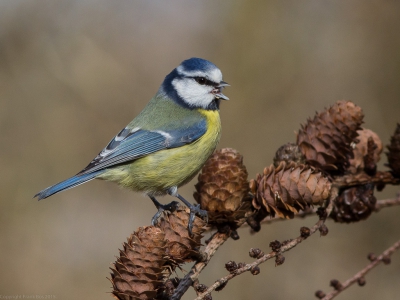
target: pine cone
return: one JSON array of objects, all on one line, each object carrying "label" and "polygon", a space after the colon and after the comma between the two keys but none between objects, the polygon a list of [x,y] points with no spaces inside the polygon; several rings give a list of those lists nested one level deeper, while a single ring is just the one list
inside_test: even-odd
[{"label": "pine cone", "polygon": [[335,201],[330,217],[334,219],[336,222],[347,223],[356,222],[368,218],[374,209],[376,203],[376,199],[373,193],[374,191],[374,186],[372,183],[365,184],[365,185],[349,188],[343,191]]},{"label": "pine cone", "polygon": [[397,124],[397,127],[394,134],[391,138],[391,142],[389,146],[387,146],[388,150],[390,150],[386,153],[388,158],[388,165],[391,169],[393,172],[394,176],[399,177],[400,177],[400,124]]},{"label": "pine cone", "polygon": [[306,124],[302,126],[297,135],[297,143],[301,151],[306,158],[308,164],[329,172],[337,172],[341,173],[346,169],[349,164],[349,159],[353,157],[353,153],[351,145],[357,136],[357,131],[362,123],[363,115],[361,108],[357,106],[353,103],[348,101],[337,101],[334,105],[315,115],[314,119],[309,119]]},{"label": "pine cone", "polygon": [[276,168],[282,161],[287,163],[294,162],[298,164],[305,164],[305,158],[301,151],[300,152],[299,146],[293,143],[286,143],[286,144],[282,146],[276,151],[273,161]]},{"label": "pine cone", "polygon": [[348,169],[348,172],[355,174],[359,172],[364,171],[365,166],[366,168],[365,160],[369,154],[368,151],[368,141],[372,139],[372,140],[375,145],[372,155],[370,163],[375,164],[380,160],[380,155],[383,148],[381,140],[377,134],[371,130],[365,128],[357,131],[358,135],[357,138],[358,142],[355,146],[353,151],[354,157],[349,161],[350,165]]},{"label": "pine cone", "polygon": [[189,236],[188,227],[189,213],[189,209],[183,207],[172,213],[164,213],[163,217],[160,220],[158,226],[165,234],[166,246],[166,254],[169,260],[174,264],[178,264],[191,261],[198,253],[198,249],[201,245],[202,234],[205,230],[206,223],[200,218],[196,217],[193,223],[192,237]]},{"label": "pine cone", "polygon": [[243,163],[243,156],[237,151],[230,148],[224,148],[214,153],[207,161],[198,177],[198,183],[195,185],[196,191],[194,195],[195,200],[201,205],[201,208],[207,210],[210,224],[230,222],[234,222],[244,217],[251,212],[251,198],[248,197],[249,191],[249,185],[247,180],[248,174],[246,168]]},{"label": "pine cone", "polygon": [[164,265],[166,261],[166,248],[165,233],[160,229],[152,226],[141,227],[129,237],[127,242],[123,244],[123,250],[120,250],[120,255],[112,268],[111,278],[110,280],[113,286],[113,294],[116,299],[126,300],[147,299],[154,299],[158,293],[158,289],[163,285],[163,280],[166,274]]},{"label": "pine cone", "polygon": [[310,166],[292,163],[286,164],[283,162],[277,167],[272,166],[265,168],[262,175],[258,174],[256,180],[252,180],[250,184],[252,193],[254,194],[253,205],[255,208],[260,210],[261,218],[259,214],[256,218],[259,222],[264,217],[269,215],[274,216],[276,215],[282,218],[292,218],[298,211],[303,210],[307,207],[315,205],[321,205],[330,195],[331,183],[329,179],[324,176],[321,172]]}]

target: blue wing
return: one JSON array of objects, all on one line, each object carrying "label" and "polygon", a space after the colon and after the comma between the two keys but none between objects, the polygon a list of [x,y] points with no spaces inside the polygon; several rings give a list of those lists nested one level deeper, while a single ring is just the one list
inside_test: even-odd
[{"label": "blue wing", "polygon": [[179,147],[194,142],[206,132],[207,128],[206,120],[202,120],[197,123],[183,129],[165,130],[144,130],[139,128],[129,129],[125,128],[113,139],[85,169],[81,171],[78,175],[91,173],[116,165],[132,161],[147,155],[161,150]]}]

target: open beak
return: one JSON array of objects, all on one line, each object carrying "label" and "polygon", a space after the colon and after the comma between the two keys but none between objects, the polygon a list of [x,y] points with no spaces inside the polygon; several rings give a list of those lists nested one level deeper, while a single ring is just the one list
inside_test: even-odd
[{"label": "open beak", "polygon": [[222,93],[222,89],[225,87],[230,86],[227,82],[223,81],[221,81],[217,87],[213,90],[213,93],[217,99],[225,100],[229,100],[229,98],[223,94]]},{"label": "open beak", "polygon": [[223,81],[221,81],[218,86],[219,87],[223,87],[230,86],[227,82]]}]

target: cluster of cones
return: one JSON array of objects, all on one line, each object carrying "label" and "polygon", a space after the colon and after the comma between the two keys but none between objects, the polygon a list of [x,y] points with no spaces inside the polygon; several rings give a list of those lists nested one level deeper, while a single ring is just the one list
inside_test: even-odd
[{"label": "cluster of cones", "polygon": [[[374,184],[367,180],[351,186],[340,186],[339,196],[334,199],[330,199],[332,186],[338,183],[336,179],[348,174],[365,178],[375,175],[382,148],[382,143],[377,134],[370,130],[362,127],[363,115],[361,108],[349,101],[338,101],[332,106],[318,113],[304,124],[297,134],[296,143],[288,143],[277,150],[274,160],[274,164],[266,168],[249,182],[242,155],[234,149],[226,148],[215,152],[206,163],[198,177],[194,198],[209,215],[208,227],[228,226],[234,230],[244,218],[255,231],[260,230],[260,222],[266,217],[292,218],[298,212],[330,200],[334,201],[334,207],[330,217],[339,222],[354,222],[365,219],[371,214],[375,207]],[[196,217],[193,229],[193,236],[189,236],[187,229],[188,219],[188,211],[178,211],[163,217],[157,226],[142,227],[131,235],[120,251],[120,255],[112,268],[111,281],[114,288],[113,295],[118,299],[150,299],[168,296],[167,279],[175,267],[196,257],[206,224]],[[400,125],[398,125],[387,151],[389,169],[392,176],[400,178]]]},{"label": "cluster of cones", "polygon": [[[374,210],[376,199],[373,194],[375,186],[364,179],[376,174],[376,166],[383,148],[382,143],[377,134],[370,130],[361,127],[364,115],[360,107],[349,101],[338,101],[332,106],[318,113],[298,130],[296,143],[289,143],[279,148],[274,159],[274,164],[266,168],[247,184],[247,172],[241,155],[235,149],[223,149],[215,153],[204,166],[199,178],[194,196],[201,207],[209,212],[211,224],[227,223],[231,225],[244,216],[255,231],[259,230],[261,220],[268,216],[286,218],[291,218],[300,211],[315,205],[321,205],[330,198],[332,188],[337,178],[349,174],[362,177],[364,181],[352,187],[340,186],[340,194],[334,201],[334,207],[330,217],[339,222],[354,222],[367,218]],[[400,177],[400,126],[399,124],[388,148],[388,165],[393,176]]]},{"label": "cluster of cones", "polygon": [[121,249],[116,261],[111,269],[112,271],[110,280],[113,286],[113,294],[114,298],[122,300],[151,299],[161,299],[166,296],[171,296],[165,288],[165,280],[170,276],[172,271],[181,263],[192,261],[200,248],[201,244],[202,233],[204,232],[206,223],[198,217],[193,223],[192,236],[189,236],[188,227],[189,214],[187,209],[179,209],[171,214],[164,214],[156,226],[141,227],[130,236]]},{"label": "cluster of cones", "polygon": [[[354,222],[365,219],[371,214],[375,207],[374,184],[364,180],[375,175],[382,150],[382,143],[378,135],[371,130],[361,127],[364,117],[361,108],[349,101],[338,101],[332,106],[317,114],[312,118],[308,119],[298,132],[296,143],[289,143],[283,146],[278,150],[274,159],[274,165],[267,168],[251,182],[251,191],[254,195],[253,204],[259,210],[252,218],[251,224],[255,230],[259,230],[259,222],[268,215],[290,218],[296,213],[308,206],[321,205],[330,197],[330,191],[337,178],[347,175],[363,178],[363,182],[350,187],[343,185],[339,186],[339,196],[334,201],[333,210],[330,217],[339,222]],[[400,127],[399,124],[388,148],[388,165],[393,176],[399,177],[400,157]]]}]

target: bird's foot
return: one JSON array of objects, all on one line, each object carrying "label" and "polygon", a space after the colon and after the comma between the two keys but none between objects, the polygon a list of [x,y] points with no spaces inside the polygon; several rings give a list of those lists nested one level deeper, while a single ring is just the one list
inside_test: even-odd
[{"label": "bird's foot", "polygon": [[157,224],[159,219],[164,211],[174,212],[175,211],[179,208],[179,202],[175,201],[172,201],[171,203],[164,205],[160,203],[154,198],[151,197],[152,200],[158,210],[156,214],[152,217],[151,223],[154,227]]},{"label": "bird's foot", "polygon": [[206,210],[202,210],[200,207],[200,204],[196,205],[189,204],[188,207],[190,210],[188,225],[188,231],[190,236],[192,236],[193,223],[195,219],[196,214],[197,215],[201,218],[204,219],[205,222],[208,223],[208,214]]},{"label": "bird's foot", "polygon": [[188,231],[190,236],[192,236],[193,223],[196,215],[205,220],[206,223],[208,223],[208,215],[207,211],[200,208],[200,204],[195,205],[191,203],[184,198],[179,194],[178,195],[176,187],[172,188],[168,191],[169,196],[170,195],[176,197],[181,201],[188,207],[190,211],[188,225]]}]

